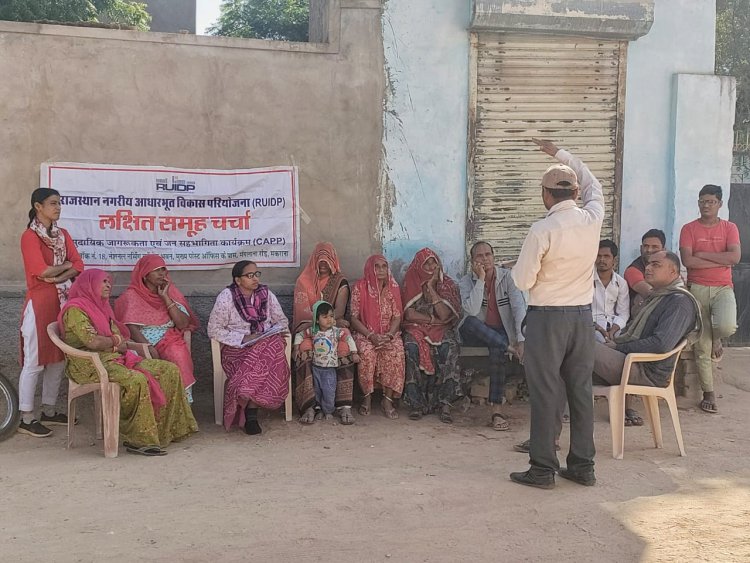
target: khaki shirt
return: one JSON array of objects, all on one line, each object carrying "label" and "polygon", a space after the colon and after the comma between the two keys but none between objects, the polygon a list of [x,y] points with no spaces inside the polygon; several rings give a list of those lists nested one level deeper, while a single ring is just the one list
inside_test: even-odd
[{"label": "khaki shirt", "polygon": [[532,225],[523,245],[517,262],[512,271],[513,280],[519,289],[529,291],[529,306],[564,306],[587,305],[592,304],[594,264],[597,255],[601,228],[604,216],[604,201],[601,185],[582,161],[566,151],[560,149],[555,156],[557,160],[571,167],[577,174],[583,206],[579,207],[574,200],[561,201],[550,208],[546,216]]}]

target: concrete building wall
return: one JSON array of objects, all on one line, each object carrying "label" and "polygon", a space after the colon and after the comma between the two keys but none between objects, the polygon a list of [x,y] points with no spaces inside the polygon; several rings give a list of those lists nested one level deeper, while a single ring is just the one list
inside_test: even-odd
[{"label": "concrete building wall", "polygon": [[[25,285],[18,240],[26,224],[30,192],[39,185],[39,164],[50,161],[161,165],[196,168],[241,168],[296,164],[299,168],[301,206],[304,210],[301,232],[303,264],[317,240],[331,240],[337,245],[345,272],[354,279],[360,276],[365,256],[382,248],[376,236],[384,86],[380,0],[351,0],[333,2],[336,25],[331,28],[331,44],[304,44],[0,22],[0,155],[0,205],[5,213],[0,228],[0,292],[21,293]],[[174,277],[184,292],[214,295],[231,281],[227,269],[205,272],[177,272]],[[264,280],[280,291],[290,288],[299,272],[294,268],[265,268]],[[115,283],[121,287],[129,275],[119,272]]]},{"label": "concrete building wall", "polygon": [[[668,246],[675,248],[677,243],[672,234],[680,228],[673,225],[675,217],[697,217],[697,193],[702,185],[692,184],[679,187],[694,192],[694,197],[680,198],[676,210],[671,202],[675,193],[673,188],[674,134],[674,101],[676,93],[676,74],[684,73],[712,75],[714,70],[715,21],[715,4],[713,0],[658,0],[655,5],[654,22],[649,34],[629,44],[626,95],[622,203],[621,253],[620,268],[623,269],[638,255],[641,235],[650,228],[660,228],[668,234]],[[682,117],[695,124],[711,118],[702,110]],[[707,104],[720,104],[720,99],[712,99]],[[709,147],[708,143],[700,142],[704,149]],[[731,142],[727,148],[731,158]],[[690,31],[686,41],[686,30]]]},{"label": "concrete building wall", "polygon": [[467,186],[466,167],[468,104],[468,74],[470,5],[464,0],[411,0],[407,2],[392,1],[385,4],[383,16],[385,67],[388,83],[384,120],[381,233],[385,252],[398,275],[421,247],[430,246],[441,255],[450,274],[462,272],[464,259]]},{"label": "concrete building wall", "polygon": [[196,33],[196,0],[146,0],[147,10],[152,17],[150,30],[153,32],[160,32],[177,33],[183,30],[193,34]]}]

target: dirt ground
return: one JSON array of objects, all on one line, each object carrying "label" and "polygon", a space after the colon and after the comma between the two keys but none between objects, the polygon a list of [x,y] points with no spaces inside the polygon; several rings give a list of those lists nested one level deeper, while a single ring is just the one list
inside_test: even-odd
[{"label": "dirt ground", "polygon": [[487,406],[474,406],[450,427],[429,416],[421,421],[389,421],[377,412],[350,427],[320,422],[310,428],[287,422],[276,412],[265,417],[262,437],[249,437],[238,431],[227,433],[212,423],[210,393],[199,394],[196,411],[202,432],[182,443],[170,446],[168,457],[150,459],[121,452],[117,459],[105,459],[94,437],[90,407],[84,402],[74,450],[65,450],[65,429],[44,440],[18,435],[0,444],[0,558],[4,561],[337,561],[444,562],[467,561],[750,561],[750,470],[748,466],[750,414],[747,378],[750,349],[730,349],[721,365],[720,415],[703,414],[685,399],[680,415],[688,456],[680,458],[665,405],[661,408],[665,448],[654,449],[648,427],[626,428],[625,460],[612,460],[605,401],[596,402],[597,487],[585,488],[559,478],[554,491],[531,489],[509,482],[508,472],[525,469],[528,457],[512,451],[512,445],[527,437],[529,408],[524,402],[508,406],[512,431],[497,433],[486,427]]}]

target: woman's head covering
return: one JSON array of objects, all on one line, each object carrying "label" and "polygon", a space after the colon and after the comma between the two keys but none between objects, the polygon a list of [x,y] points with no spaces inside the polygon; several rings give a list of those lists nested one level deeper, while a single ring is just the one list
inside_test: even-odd
[{"label": "woman's head covering", "polygon": [[[130,284],[123,293],[115,302],[115,312],[118,319],[125,323],[146,326],[160,326],[170,322],[170,317],[167,308],[159,294],[152,293],[146,285],[144,280],[147,275],[157,269],[166,267],[166,263],[161,256],[154,254],[148,254],[138,260],[131,275]],[[193,331],[197,329],[199,325],[198,318],[189,306],[188,301],[171,280],[167,274],[166,279],[169,284],[168,295],[171,299],[184,307],[188,312],[190,319],[187,330]]]},{"label": "woman's head covering", "polygon": [[[333,276],[343,279],[340,263],[334,246],[328,242],[320,242],[315,247],[309,258],[308,263],[300,274],[295,285],[294,296],[293,321],[296,328],[301,322],[313,320],[312,313],[312,305],[319,300],[326,298],[335,302],[335,295],[332,297],[323,295],[323,291]],[[330,275],[322,277],[318,275],[318,265],[321,261],[326,263],[331,271]]]},{"label": "woman's head covering", "polygon": [[58,316],[58,324],[60,328],[61,335],[64,336],[64,328],[63,317],[68,308],[75,307],[80,309],[88,316],[98,335],[103,336],[112,336],[111,322],[115,322],[120,332],[125,338],[129,338],[129,331],[123,323],[117,320],[108,299],[102,297],[102,288],[106,279],[112,280],[108,273],[100,269],[88,269],[78,276],[69,291],[69,299],[62,308]]},{"label": "woman's head covering", "polygon": [[[369,257],[364,266],[363,277],[357,283],[360,299],[360,321],[371,331],[377,334],[381,334],[380,296],[381,288],[375,272],[375,264],[379,261],[385,262],[388,266],[388,261],[383,255],[377,254]],[[389,266],[387,279],[385,285],[385,289],[390,292],[399,314],[403,315],[403,309],[400,289],[393,276]]]}]

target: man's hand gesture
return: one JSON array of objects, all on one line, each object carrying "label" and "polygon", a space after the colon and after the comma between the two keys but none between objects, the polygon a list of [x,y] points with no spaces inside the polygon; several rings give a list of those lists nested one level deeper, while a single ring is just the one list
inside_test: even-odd
[{"label": "man's hand gesture", "polygon": [[541,150],[550,156],[555,157],[559,149],[552,141],[536,138],[532,138],[532,142],[539,146]]}]

